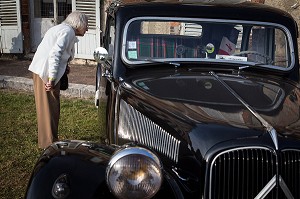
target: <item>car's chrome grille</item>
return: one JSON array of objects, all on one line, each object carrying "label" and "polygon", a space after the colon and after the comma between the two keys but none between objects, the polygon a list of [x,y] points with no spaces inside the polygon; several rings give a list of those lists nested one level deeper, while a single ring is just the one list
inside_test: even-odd
[{"label": "car's chrome grille", "polygon": [[300,198],[300,150],[283,150],[281,154],[281,160],[279,166],[280,170],[279,172],[285,182],[285,183],[291,192],[294,198]]},{"label": "car's chrome grille", "polygon": [[[283,151],[279,157],[275,153],[275,152],[263,147],[248,147],[244,148],[240,148],[226,151],[218,155],[214,158],[210,167],[210,175],[209,198],[235,199],[244,198],[255,198],[260,194],[265,193],[265,198],[289,198],[288,195],[291,194],[295,198],[300,198],[300,186],[299,182],[300,176],[300,152],[296,150],[289,150]],[[270,191],[265,191],[267,187]],[[269,185],[273,183],[274,187]]]},{"label": "car's chrome grille", "polygon": [[178,156],[180,144],[180,140],[177,139],[152,121],[144,115],[125,102],[125,101],[121,100],[120,105],[119,123],[118,130],[118,135],[120,138],[127,139],[132,141],[136,141],[154,149],[176,162],[178,161]]}]

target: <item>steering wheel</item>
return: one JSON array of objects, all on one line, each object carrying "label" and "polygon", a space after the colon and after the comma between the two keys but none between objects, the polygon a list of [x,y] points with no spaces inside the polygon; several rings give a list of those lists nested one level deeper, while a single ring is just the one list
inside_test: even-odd
[{"label": "steering wheel", "polygon": [[236,53],[232,54],[232,56],[237,56],[242,55],[246,54],[244,55],[251,54],[261,56],[261,57],[266,58],[267,62],[267,64],[273,64],[273,61],[271,57],[267,55],[260,53],[256,51],[243,51]]}]

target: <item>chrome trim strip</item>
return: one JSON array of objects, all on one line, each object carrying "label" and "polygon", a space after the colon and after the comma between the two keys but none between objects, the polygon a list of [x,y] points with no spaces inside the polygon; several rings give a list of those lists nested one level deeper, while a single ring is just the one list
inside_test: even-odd
[{"label": "chrome trim strip", "polygon": [[266,129],[267,131],[270,135],[272,139],[275,146],[276,150],[278,150],[278,144],[277,133],[275,129],[262,117],[246,102],[244,101],[242,97],[241,97],[229,86],[217,75],[212,71],[208,72],[227,89],[233,96],[237,99],[253,114],[261,123]]},{"label": "chrome trim strip", "polygon": [[[116,102],[114,106],[115,106],[114,115],[115,115],[114,120],[113,129],[114,127],[113,132],[113,137],[112,139],[110,134],[109,137],[111,143],[112,140],[115,142],[111,144],[117,144],[118,146],[117,132],[116,128],[117,130],[118,120],[120,118],[116,117],[116,116],[119,110],[118,108],[120,103],[120,95],[121,91],[119,86],[117,91],[116,98]],[[112,84],[113,89],[115,90],[114,84]]]},{"label": "chrome trim strip", "polygon": [[277,132],[273,127],[270,132],[269,130],[269,133],[272,139],[275,146],[276,150],[278,150],[278,141]]},{"label": "chrome trim strip", "polygon": [[[269,182],[260,192],[254,199],[262,199],[266,197],[271,190],[275,187],[277,183],[276,182],[276,174]],[[286,197],[289,199],[294,199],[294,198],[292,194],[286,184],[281,176],[279,176],[279,184]]]},{"label": "chrome trim strip", "polygon": [[181,177],[179,173],[177,172],[176,168],[172,168],[172,170],[180,180],[187,182],[189,179],[187,178]]},{"label": "chrome trim strip", "polygon": [[287,149],[283,149],[282,152],[292,151],[295,152],[293,151],[300,152],[300,149],[288,148]]},{"label": "chrome trim strip", "polygon": [[[248,149],[260,149],[267,150],[274,154],[275,154],[275,152],[269,148],[265,147],[257,146],[250,146],[246,147],[242,147],[230,149],[222,152],[217,155],[216,156],[212,161],[212,166],[213,164],[218,157],[226,153],[232,152],[235,151],[243,150]],[[209,156],[207,159],[206,157],[206,162],[210,161],[209,160]]]},{"label": "chrome trim strip", "polygon": [[159,157],[157,157],[154,153],[147,149],[140,147],[127,147],[129,148],[125,148],[121,149],[114,154],[111,158],[107,167],[107,170],[109,170],[115,163],[116,162],[122,158],[126,156],[133,155],[140,155],[148,157],[154,161],[160,167],[162,167],[161,164]]},{"label": "chrome trim strip", "polygon": [[267,184],[254,199],[261,199],[265,198],[268,194],[276,185],[276,174]]},{"label": "chrome trim strip", "polygon": [[286,184],[281,176],[279,176],[279,184],[281,188],[285,194],[285,196],[289,199],[294,199],[293,195],[292,194]]}]

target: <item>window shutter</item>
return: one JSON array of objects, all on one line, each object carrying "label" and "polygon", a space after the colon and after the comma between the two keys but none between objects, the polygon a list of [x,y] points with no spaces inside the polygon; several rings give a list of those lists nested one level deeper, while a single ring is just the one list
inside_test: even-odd
[{"label": "window shutter", "polygon": [[75,6],[77,11],[83,12],[87,15],[89,16],[89,29],[94,30],[96,29],[96,0],[76,0]]},{"label": "window shutter", "polygon": [[100,46],[100,0],[72,0],[72,11],[76,10],[85,13],[89,18],[88,24],[89,24],[88,30],[83,37],[78,37],[79,41],[75,46],[75,58],[89,59],[93,60],[93,52],[95,48]]},{"label": "window shutter", "polygon": [[20,11],[21,13],[19,0],[0,0],[0,51],[3,53],[23,53],[23,38],[21,24],[21,16]]},{"label": "window shutter", "polygon": [[1,0],[0,3],[0,20],[1,26],[16,26],[18,25],[18,21],[17,8],[16,0]]}]

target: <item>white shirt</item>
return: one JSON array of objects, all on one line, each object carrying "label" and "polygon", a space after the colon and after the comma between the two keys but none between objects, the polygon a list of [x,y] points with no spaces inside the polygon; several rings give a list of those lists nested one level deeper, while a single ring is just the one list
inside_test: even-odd
[{"label": "white shirt", "polygon": [[79,41],[75,35],[75,32],[73,28],[67,24],[62,23],[51,28],[47,31],[42,41],[39,45],[31,63],[29,67],[29,70],[36,74],[47,84],[49,78],[54,79],[56,85],[60,79],[63,75],[66,69],[67,63],[74,58],[74,44]]}]

